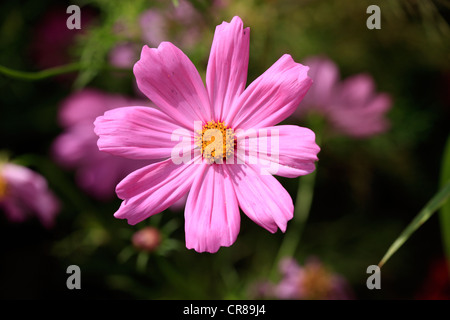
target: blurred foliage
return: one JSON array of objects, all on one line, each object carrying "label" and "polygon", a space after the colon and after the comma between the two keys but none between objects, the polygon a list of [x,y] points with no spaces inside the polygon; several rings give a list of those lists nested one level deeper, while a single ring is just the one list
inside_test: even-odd
[{"label": "blurred foliage", "polygon": [[[260,75],[284,53],[289,53],[299,62],[311,55],[326,55],[339,65],[342,77],[364,72],[373,75],[378,89],[392,95],[394,104],[389,116],[393,126],[387,133],[360,141],[338,135],[322,141],[311,211],[295,256],[300,262],[313,254],[349,280],[359,299],[414,299],[423,284],[430,264],[444,255],[438,218],[432,218],[416,232],[382,270],[382,291],[366,289],[367,266],[377,264],[391,243],[438,189],[443,151],[449,133],[450,113],[450,18],[448,1],[417,0],[363,1],[340,0],[320,1],[273,0],[223,1],[221,6],[215,8],[209,0],[192,0],[192,4],[200,12],[206,26],[197,45],[185,51],[204,77],[215,26],[238,15],[251,30],[250,57],[248,83]],[[43,70],[33,57],[31,47],[38,27],[49,10],[58,8],[63,16],[69,4],[78,4],[83,12],[91,10],[96,18],[72,41],[68,63],[80,63],[78,72],[33,82],[0,75],[0,150],[8,152],[11,158],[42,173],[65,204],[54,230],[45,230],[34,220],[16,226],[0,216],[1,261],[0,278],[2,298],[45,298],[49,297],[186,299],[250,299],[252,284],[270,277],[283,233],[270,234],[242,215],[241,231],[235,244],[214,254],[199,254],[185,248],[183,211],[173,212],[169,210],[133,227],[112,216],[120,204],[118,198],[106,203],[94,200],[75,185],[74,173],[59,167],[53,162],[49,152],[50,143],[62,132],[56,120],[60,102],[73,91],[86,86],[127,95],[136,95],[132,70],[112,70],[107,58],[109,51],[122,40],[123,35],[112,32],[115,22],[120,21],[131,27],[131,39],[139,43],[135,36],[139,14],[147,8],[162,6],[162,1],[44,1],[4,1],[0,6],[0,65],[16,70],[29,71]],[[131,234],[147,225],[158,226],[163,232],[163,245],[159,252],[141,253],[131,246]],[[72,291],[66,289],[66,267],[72,264],[78,264],[82,271],[82,290]],[[366,8],[372,4],[381,6],[381,30],[366,29]],[[299,180],[280,178],[281,182],[295,199]]]}]

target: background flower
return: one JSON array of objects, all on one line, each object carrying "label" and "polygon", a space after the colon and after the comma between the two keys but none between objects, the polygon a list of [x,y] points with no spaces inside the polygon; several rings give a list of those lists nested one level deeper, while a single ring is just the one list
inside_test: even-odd
[{"label": "background flower", "polygon": [[294,258],[284,258],[279,265],[279,270],[281,274],[281,280],[277,283],[264,282],[258,285],[265,290],[256,291],[258,297],[262,298],[290,300],[345,300],[354,299],[354,295],[346,279],[340,275],[329,270],[321,261],[314,257],[307,260],[302,266]]},{"label": "background flower", "polygon": [[368,74],[363,74],[353,75],[341,81],[338,67],[334,62],[327,58],[323,57],[309,57],[303,62],[310,67],[309,74],[314,81],[314,84],[300,105],[297,111],[296,116],[300,118],[304,118],[308,112],[315,112],[323,116],[327,121],[334,131],[353,137],[362,138],[385,132],[389,127],[389,123],[387,117],[387,113],[391,107],[392,103],[389,95],[385,93],[377,93],[375,90],[375,84],[373,78]]},{"label": "background flower", "polygon": [[162,41],[170,41],[179,47],[186,50],[192,50],[202,36],[202,31],[205,27],[203,17],[189,1],[185,0],[180,0],[176,6],[171,2],[162,0],[158,7],[146,10],[139,15],[138,20],[139,29],[136,36],[130,31],[136,28],[134,20],[133,25],[129,25],[120,21],[117,23],[122,26],[117,28],[120,34],[124,34],[124,40],[110,51],[110,64],[120,67],[132,67],[139,57],[140,48],[144,45],[151,47],[157,47]]},{"label": "background flower", "polygon": [[106,200],[111,199],[115,194],[115,185],[128,174],[142,165],[150,163],[121,158],[99,151],[97,147],[97,137],[93,130],[93,122],[95,118],[108,110],[129,105],[151,106],[151,102],[131,99],[117,94],[110,94],[94,89],[85,89],[68,96],[61,104],[58,120],[64,132],[56,138],[52,146],[52,151],[56,161],[65,168],[76,170],[76,182],[89,194],[99,199]]},{"label": "background flower", "polygon": [[23,222],[33,216],[37,217],[44,227],[51,228],[54,226],[56,217],[60,209],[60,202],[49,188],[46,179],[39,174],[25,167],[10,163],[0,163],[0,206],[10,221],[17,222]]}]

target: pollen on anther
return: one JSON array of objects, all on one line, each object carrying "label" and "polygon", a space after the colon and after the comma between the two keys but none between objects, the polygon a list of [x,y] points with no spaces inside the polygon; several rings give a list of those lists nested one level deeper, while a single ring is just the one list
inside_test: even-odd
[{"label": "pollen on anther", "polygon": [[223,122],[208,121],[201,130],[197,130],[195,137],[196,148],[201,149],[202,156],[210,163],[214,162],[219,163],[233,156],[236,145],[234,130],[230,128]]}]

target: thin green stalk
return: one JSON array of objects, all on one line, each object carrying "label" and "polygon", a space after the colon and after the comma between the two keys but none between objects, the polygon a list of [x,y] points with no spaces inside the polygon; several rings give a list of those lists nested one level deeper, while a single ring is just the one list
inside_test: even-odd
[{"label": "thin green stalk", "polygon": [[[39,71],[34,72],[20,71],[8,68],[0,65],[0,74],[13,78],[22,80],[33,81],[41,80],[60,75],[78,71],[82,70],[84,67],[81,62],[72,63]],[[129,71],[129,69],[118,68],[106,65],[103,68],[103,69],[115,71]]]},{"label": "thin green stalk", "polygon": [[[443,245],[446,257],[450,263],[450,201],[443,205],[439,213],[439,217],[442,236]],[[447,141],[442,160],[441,173],[441,186],[443,187],[446,182],[450,181],[450,135]]]},{"label": "thin green stalk", "polygon": [[[293,257],[300,242],[303,231],[309,216],[310,211],[313,199],[317,170],[317,164],[316,169],[310,174],[300,177],[294,209],[294,217],[286,232],[275,259],[271,272],[273,278],[277,270],[278,264],[283,257]],[[320,145],[321,143],[321,136],[323,124],[319,119],[313,119],[313,127],[316,134],[316,143]]]},{"label": "thin green stalk", "polygon": [[450,195],[450,181],[447,181],[446,185],[433,197],[417,215],[394,242],[390,247],[378,265],[381,268],[388,260],[406,241],[411,235],[433,215],[440,208],[445,204],[448,199]]},{"label": "thin green stalk", "polygon": [[20,71],[11,69],[0,65],[0,73],[9,77],[18,79],[25,80],[33,81],[40,80],[59,75],[81,70],[82,67],[80,63],[76,62],[78,63],[73,63],[57,67],[51,68],[45,70],[33,72]]},{"label": "thin green stalk", "polygon": [[299,179],[299,183],[294,212],[294,218],[283,239],[276,258],[274,262],[273,272],[275,272],[279,261],[284,257],[291,257],[294,255],[300,241],[306,222],[308,218],[313,199],[317,168],[315,171],[308,175],[304,176]]}]

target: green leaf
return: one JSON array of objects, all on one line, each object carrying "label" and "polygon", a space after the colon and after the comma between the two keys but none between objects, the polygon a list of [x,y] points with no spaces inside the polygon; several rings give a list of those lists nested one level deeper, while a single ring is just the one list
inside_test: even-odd
[{"label": "green leaf", "polygon": [[[439,215],[442,237],[443,244],[446,256],[448,261],[450,261],[450,201],[447,201],[441,208]],[[443,186],[450,181],[450,135],[447,140],[446,147],[444,151],[443,156],[441,170],[441,185]]]},{"label": "green leaf", "polygon": [[435,212],[445,204],[448,199],[450,195],[450,181],[448,181],[438,193],[432,198],[412,221],[405,229],[389,248],[387,252],[379,263],[379,267],[382,267],[387,261],[404,243],[416,230],[432,216],[434,212]]}]

